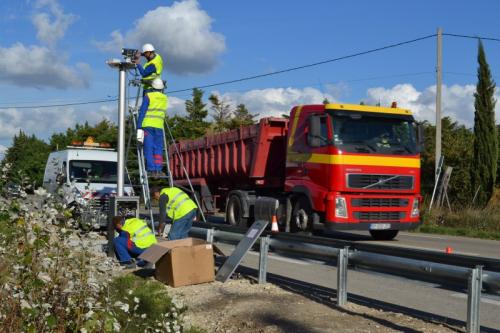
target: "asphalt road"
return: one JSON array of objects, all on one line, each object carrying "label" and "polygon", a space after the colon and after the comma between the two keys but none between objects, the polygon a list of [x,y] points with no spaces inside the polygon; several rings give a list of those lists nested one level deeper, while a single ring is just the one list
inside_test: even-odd
[{"label": "asphalt road", "polygon": [[335,233],[323,236],[359,241],[358,242],[380,244],[391,246],[406,247],[416,249],[424,249],[440,251],[444,252],[447,247],[451,247],[453,253],[494,258],[500,259],[500,241],[475,239],[471,238],[432,234],[428,234],[411,232],[400,232],[394,240],[390,241],[373,241],[367,232],[353,232],[351,233]]},{"label": "asphalt road", "polygon": [[[438,285],[377,273],[349,269],[348,275],[348,301],[392,311],[399,312],[435,320],[448,324],[465,327],[467,308],[467,297],[466,290],[454,290],[446,289]],[[269,277],[268,281],[302,294],[318,301],[331,304],[335,298],[336,280],[336,266],[312,260],[305,261],[274,254],[270,255],[268,266]],[[491,332],[500,332],[500,296],[483,295],[480,307],[480,314],[482,331]],[[437,249],[442,248],[442,239],[430,238],[425,238],[425,235],[403,234],[399,240],[390,244],[397,243],[402,246],[409,246],[413,244],[422,245],[429,241]],[[249,252],[242,262],[243,269],[258,269],[258,252]],[[227,255],[232,252],[232,245],[221,244],[221,248]],[[444,237],[449,241],[455,241],[458,245],[462,244],[463,239]],[[481,242],[470,240],[470,247]],[[493,243],[487,242],[499,248],[500,242]],[[481,251],[491,252],[486,245]]]}]

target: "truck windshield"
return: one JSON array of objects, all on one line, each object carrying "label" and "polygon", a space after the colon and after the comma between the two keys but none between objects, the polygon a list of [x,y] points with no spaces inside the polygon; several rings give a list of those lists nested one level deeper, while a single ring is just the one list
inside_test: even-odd
[{"label": "truck windshield", "polygon": [[415,137],[415,131],[413,118],[406,116],[395,116],[364,114],[360,112],[343,112],[332,114],[334,140],[334,145],[346,152],[409,155],[413,155],[417,153],[417,147]]},{"label": "truck windshield", "polygon": [[89,181],[92,183],[117,183],[117,163],[110,161],[98,161],[78,160],[70,161],[69,170],[70,180],[78,182],[85,182]]}]

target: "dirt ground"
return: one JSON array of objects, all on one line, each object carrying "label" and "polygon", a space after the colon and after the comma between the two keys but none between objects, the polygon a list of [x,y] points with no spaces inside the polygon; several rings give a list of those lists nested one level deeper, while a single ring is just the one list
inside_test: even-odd
[{"label": "dirt ground", "polygon": [[406,332],[452,332],[463,331],[463,328],[430,322],[398,313],[384,311],[367,307],[349,302],[345,308],[338,308],[335,304],[335,299],[331,299],[325,302],[317,302],[312,295],[304,295],[291,292],[270,283],[261,285],[252,280],[239,276],[239,278],[228,281],[224,284],[219,282],[176,288],[167,287],[175,302],[187,306],[188,311],[184,319],[187,325],[194,325],[204,329],[208,332],[220,333],[253,332],[263,333],[294,332]]}]

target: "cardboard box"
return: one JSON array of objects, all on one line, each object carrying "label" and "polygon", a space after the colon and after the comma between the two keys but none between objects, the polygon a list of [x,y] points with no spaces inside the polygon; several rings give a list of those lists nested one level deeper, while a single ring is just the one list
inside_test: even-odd
[{"label": "cardboard box", "polygon": [[214,264],[213,245],[201,239],[191,238],[160,242],[152,246],[138,257],[155,264],[155,278],[160,281],[173,287],[204,283],[214,281]]}]

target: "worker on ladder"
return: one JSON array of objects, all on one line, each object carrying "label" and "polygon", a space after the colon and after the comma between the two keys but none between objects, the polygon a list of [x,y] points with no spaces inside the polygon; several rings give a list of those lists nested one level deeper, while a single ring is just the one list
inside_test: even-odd
[{"label": "worker on ladder", "polygon": [[[163,65],[163,61],[161,55],[157,54],[153,45],[149,43],[145,43],[142,48],[142,53],[138,53],[136,57],[135,62],[140,73],[142,77],[142,81],[145,95],[147,90],[151,89],[151,84],[154,79],[162,77]],[[139,64],[141,55],[145,57],[147,61],[143,67],[140,63]]]},{"label": "worker on ladder", "polygon": [[168,218],[172,224],[168,236],[168,240],[174,240],[186,238],[196,216],[198,207],[194,201],[182,190],[176,187],[170,187],[164,188],[160,191],[159,187],[154,187],[152,191],[154,198],[159,201],[159,226],[158,230],[160,235],[162,235]]},{"label": "worker on ladder", "polygon": [[151,84],[151,89],[146,90],[142,100],[142,104],[139,111],[137,126],[137,141],[144,144],[144,154],[146,162],[146,171],[154,177],[165,177],[166,175],[162,172],[163,164],[164,136],[164,124],[168,103],[168,97],[163,93],[164,85],[163,81],[159,78],[155,78]]}]

